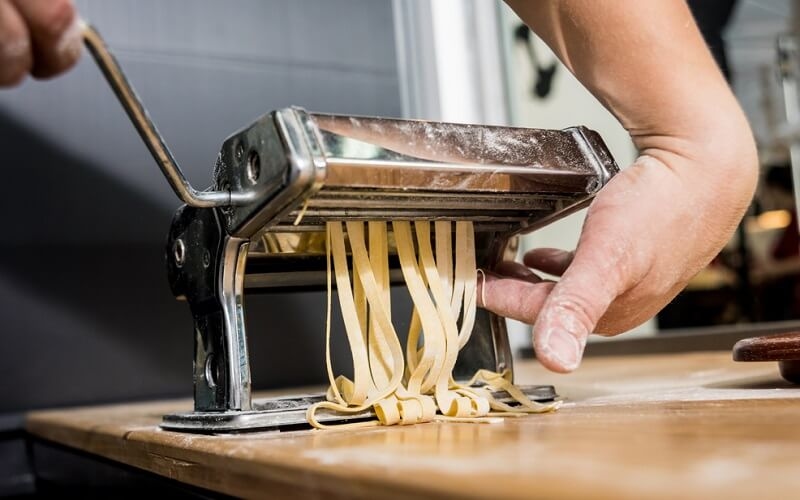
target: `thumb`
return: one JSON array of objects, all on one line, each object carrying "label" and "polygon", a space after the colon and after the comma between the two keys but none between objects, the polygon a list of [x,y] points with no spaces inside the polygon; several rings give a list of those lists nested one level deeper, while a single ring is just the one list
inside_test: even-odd
[{"label": "thumb", "polygon": [[533,327],[534,345],[537,357],[544,366],[551,370],[564,373],[573,371],[580,363],[588,336],[593,330],[612,302],[622,292],[620,288],[619,271],[610,266],[598,266],[592,257],[597,255],[595,251],[583,252],[579,250],[572,263],[550,293]]}]

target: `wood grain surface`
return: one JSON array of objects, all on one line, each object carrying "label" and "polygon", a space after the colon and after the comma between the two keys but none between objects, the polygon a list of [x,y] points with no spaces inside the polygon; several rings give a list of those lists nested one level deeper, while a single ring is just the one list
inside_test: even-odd
[{"label": "wood grain surface", "polygon": [[734,363],[729,352],[591,358],[573,375],[550,374],[531,361],[517,365],[519,383],[552,383],[567,401],[557,413],[509,419],[501,424],[425,424],[407,427],[208,436],[161,431],[157,426],[162,414],[191,408],[189,400],[35,412],[28,415],[27,428],[34,435],[191,484],[242,497],[307,498],[794,498],[800,485],[800,389],[781,380],[774,363]]}]

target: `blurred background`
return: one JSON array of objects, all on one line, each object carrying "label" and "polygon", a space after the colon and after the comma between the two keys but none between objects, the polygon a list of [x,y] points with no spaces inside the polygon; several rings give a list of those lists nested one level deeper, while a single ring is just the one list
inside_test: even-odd
[{"label": "blurred background", "polygon": [[[81,13],[104,35],[192,184],[206,186],[223,139],[268,111],[295,104],[313,111],[550,128],[585,125],[601,133],[621,167],[633,161],[636,151],[618,122],[555,60],[549,49],[497,0],[233,0],[224,3],[207,0],[75,0]],[[31,409],[191,395],[192,329],[188,306],[173,299],[167,284],[162,247],[177,201],[93,62],[85,56],[77,68],[62,78],[44,82],[29,80],[16,89],[0,91],[0,161],[7,193],[0,199],[5,231],[0,238],[0,495],[24,491],[30,487],[21,429],[23,412]],[[794,35],[800,25],[800,2],[789,0],[691,1],[691,5],[706,38],[751,121],[759,146],[763,178],[756,198],[734,239],[661,315],[617,340],[592,340],[605,346],[631,339],[660,339],[677,333],[692,338],[793,327],[800,318],[800,264],[795,198],[800,157],[800,116],[796,86],[798,57]],[[324,296],[318,292],[248,297],[247,309],[255,389],[324,382]],[[574,248],[584,214],[579,213],[523,238],[520,251],[539,246]],[[523,354],[530,348],[529,326],[510,322],[511,343]]]}]

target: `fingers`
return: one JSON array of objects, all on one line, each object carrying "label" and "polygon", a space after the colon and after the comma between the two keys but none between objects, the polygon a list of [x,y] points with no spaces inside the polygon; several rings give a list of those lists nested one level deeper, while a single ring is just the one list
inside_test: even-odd
[{"label": "fingers", "polygon": [[579,252],[545,301],[534,325],[534,345],[537,357],[542,364],[556,372],[570,372],[577,368],[580,363],[588,336],[593,330],[614,299],[621,293],[620,281],[607,266],[598,265],[598,261],[602,262],[604,255],[597,253],[597,247],[583,252]]},{"label": "fingers", "polygon": [[529,251],[523,256],[523,262],[527,267],[539,270],[548,274],[556,276],[561,276],[565,271],[572,261],[575,253],[553,248],[540,248]]},{"label": "fingers", "polygon": [[77,61],[81,53],[82,45],[82,38],[80,22],[71,0],[10,0],[26,23],[30,34],[33,58],[32,75],[38,78],[46,78],[54,76],[72,67]]},{"label": "fingers", "polygon": [[0,86],[11,86],[20,83],[31,69],[33,62],[28,30],[23,19],[9,1],[0,0]]},{"label": "fingers", "polygon": [[554,285],[553,281],[543,281],[535,275],[524,278],[516,278],[500,276],[491,272],[486,272],[483,278],[479,278],[477,292],[479,305],[501,316],[532,324]]}]

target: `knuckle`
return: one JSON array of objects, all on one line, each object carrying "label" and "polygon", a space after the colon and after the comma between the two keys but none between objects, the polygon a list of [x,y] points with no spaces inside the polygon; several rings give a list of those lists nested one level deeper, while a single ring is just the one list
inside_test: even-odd
[{"label": "knuckle", "polygon": [[0,56],[4,59],[6,63],[17,61],[27,56],[30,49],[30,44],[28,38],[23,34],[15,34],[7,36],[5,40],[0,40]]},{"label": "knuckle", "polygon": [[549,294],[553,289],[556,283],[548,282],[541,282],[541,283],[529,285],[525,293],[521,293],[517,295],[519,315],[521,321],[531,325],[535,323]]},{"label": "knuckle", "polygon": [[51,39],[59,39],[75,20],[76,12],[71,0],[50,0],[47,10],[42,13],[37,21],[35,28],[41,35]]},{"label": "knuckle", "polygon": [[27,75],[31,68],[30,44],[27,38],[23,36],[11,39],[0,43],[0,83],[5,86],[11,86],[19,84]]},{"label": "knuckle", "polygon": [[559,307],[573,313],[583,312],[591,307],[591,301],[583,296],[572,293],[571,294],[565,295],[559,298]]},{"label": "knuckle", "polygon": [[587,331],[591,331],[602,312],[597,305],[591,299],[586,296],[573,293],[559,297],[557,303],[557,309],[559,314],[565,314],[577,320],[585,327]]}]

